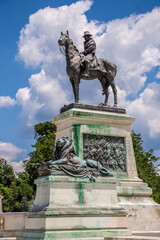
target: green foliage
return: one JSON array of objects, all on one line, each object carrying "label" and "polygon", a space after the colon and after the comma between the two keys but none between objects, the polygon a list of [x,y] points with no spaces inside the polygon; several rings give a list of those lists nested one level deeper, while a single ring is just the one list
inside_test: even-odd
[{"label": "green foliage", "polygon": [[55,134],[56,130],[56,126],[50,122],[43,122],[45,123],[40,123],[35,125],[34,130],[35,128],[35,137],[36,143],[33,145],[31,146],[35,148],[35,151],[34,151],[29,154],[30,156],[30,158],[28,160],[24,161],[25,169],[25,170],[29,177],[28,181],[31,186],[34,186],[34,190],[35,188],[34,181],[37,177],[38,179],[38,169],[39,165],[37,164],[49,161],[52,158],[54,150],[54,144],[56,135]]},{"label": "green foliage", "polygon": [[152,188],[153,191],[152,196],[154,200],[158,203],[160,203],[160,176],[157,171],[157,169],[155,166],[158,161],[160,158],[155,156],[154,153],[153,149],[148,150],[150,151],[145,151],[143,148],[143,141],[140,134],[136,134],[135,132],[132,132],[132,137],[134,150],[136,161],[137,169],[139,178],[141,179],[148,184],[148,186]]},{"label": "green foliage", "polygon": [[9,166],[6,160],[2,158],[0,158],[0,184],[3,184],[5,186],[10,186],[12,182],[13,182],[15,177],[13,169],[10,165]]},{"label": "green foliage", "polygon": [[33,189],[26,180],[28,178],[26,177],[24,178],[20,176],[25,174],[26,176],[26,173],[19,174],[19,177],[16,177],[13,170],[12,166],[9,165],[5,159],[0,159],[0,193],[3,197],[2,204],[4,213],[5,212],[10,212],[23,211],[28,210],[30,202],[32,199],[34,195],[34,193]]},{"label": "green foliage", "polygon": [[35,125],[35,138],[36,142],[33,146],[36,150],[30,153],[30,158],[24,161],[25,171],[15,176],[12,166],[8,165],[7,161],[4,159],[0,159],[0,193],[3,197],[2,204],[4,212],[14,212],[27,211],[32,201],[35,197],[35,188],[34,181],[38,176],[38,163],[47,162],[52,158],[54,149],[55,136],[56,126],[50,122],[46,122],[44,123],[40,123]]},{"label": "green foliage", "polygon": [[7,187],[2,184],[0,184],[0,195],[4,196],[3,197],[2,202],[3,211],[5,212],[9,212],[12,211],[12,206],[13,202],[12,195],[12,190],[8,187]]}]

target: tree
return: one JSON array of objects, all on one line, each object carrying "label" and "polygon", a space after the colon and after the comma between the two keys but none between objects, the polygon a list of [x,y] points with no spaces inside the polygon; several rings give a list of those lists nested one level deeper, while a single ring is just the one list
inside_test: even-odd
[{"label": "tree", "polygon": [[33,189],[26,180],[28,178],[22,178],[20,173],[18,177],[15,176],[12,166],[9,165],[6,160],[1,158],[0,161],[0,193],[3,197],[2,204],[4,213],[5,212],[12,212],[23,211],[28,210],[31,200],[33,199],[34,193]]},{"label": "tree", "polygon": [[[11,189],[12,193],[12,198],[13,196],[14,205],[12,202],[13,208],[12,206],[12,211],[17,212],[24,211],[28,211],[34,197],[35,197],[35,193],[32,186],[28,183],[27,178],[28,177],[26,173],[19,173],[12,185],[10,189]],[[20,176],[24,174],[26,175],[24,179],[22,176]]]},{"label": "tree", "polygon": [[5,186],[10,187],[11,183],[14,181],[15,177],[15,175],[13,169],[9,164],[8,166],[7,160],[6,160],[2,158],[0,158],[0,184],[3,184]]},{"label": "tree", "polygon": [[56,126],[50,122],[43,122],[45,123],[40,123],[35,125],[34,130],[35,130],[35,134],[34,139],[35,137],[36,143],[33,145],[31,146],[37,149],[29,154],[30,158],[29,159],[24,161],[25,168],[25,172],[27,173],[29,177],[28,182],[30,185],[34,187],[34,191],[35,189],[34,181],[37,177],[38,179],[38,167],[39,167],[38,163],[41,163],[49,161],[52,158],[54,150],[54,144],[56,136],[55,134],[56,130]]},{"label": "tree", "polygon": [[153,193],[152,194],[153,199],[158,203],[160,203],[160,176],[158,173],[156,166],[155,166],[158,161],[160,158],[155,156],[154,154],[154,150],[152,149],[148,150],[150,151],[145,151],[143,148],[143,141],[141,137],[141,134],[136,134],[133,130],[132,133],[132,138],[135,156],[138,174],[139,178],[141,179],[148,184],[148,186],[152,188]]},{"label": "tree", "polygon": [[10,188],[12,184],[12,183],[15,179],[15,175],[13,169],[10,165],[9,166],[6,159],[0,158],[0,195],[4,196],[3,197],[2,203],[3,207],[3,210],[6,211],[11,210],[10,207],[11,203],[11,199],[10,197],[12,192]]},{"label": "tree", "polygon": [[30,158],[24,161],[25,172],[19,173],[15,176],[12,166],[9,165],[5,159],[0,159],[0,193],[3,197],[2,204],[4,212],[14,212],[27,211],[32,201],[35,197],[35,188],[34,181],[38,176],[38,163],[48,162],[53,156],[55,137],[56,126],[50,122],[46,122],[44,123],[40,123],[35,125],[35,137],[36,143],[31,146],[35,148],[35,150],[29,154]]}]

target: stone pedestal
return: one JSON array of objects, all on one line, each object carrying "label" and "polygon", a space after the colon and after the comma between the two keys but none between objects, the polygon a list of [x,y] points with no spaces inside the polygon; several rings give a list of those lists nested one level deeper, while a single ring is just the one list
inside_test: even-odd
[{"label": "stone pedestal", "polygon": [[[87,135],[93,142],[94,136],[98,136],[99,142],[103,138],[104,140],[109,142],[111,138],[115,138],[124,139],[125,157],[125,169],[110,170],[117,180],[116,188],[117,190],[119,205],[123,207],[128,212],[127,219],[127,225],[130,230],[137,230],[160,231],[160,205],[156,204],[151,197],[152,191],[148,186],[148,185],[138,178],[134,154],[131,135],[130,128],[131,125],[136,119],[127,115],[124,109],[117,109],[98,106],[89,106],[78,104],[70,104],[72,105],[63,108],[58,116],[52,118],[52,122],[56,124],[57,128],[57,139],[63,136],[67,136],[72,139],[77,153],[83,160],[85,154],[84,143]],[[99,154],[97,147],[97,155]],[[100,160],[101,155],[99,155]]]},{"label": "stone pedestal", "polygon": [[[68,230],[67,235],[73,238],[79,237],[99,237],[113,235],[125,235],[130,233],[127,229],[126,217],[127,213],[123,208],[119,206],[116,187],[117,180],[114,178],[98,178],[96,182],[91,182],[87,179],[77,179],[72,177],[62,176],[47,176],[36,179],[37,188],[36,197],[32,211],[28,215],[25,228],[29,230],[35,230],[44,229],[50,232],[51,239],[56,235],[67,239],[65,230]],[[79,235],[76,234],[79,229]]]},{"label": "stone pedestal", "polygon": [[152,192],[150,188],[138,178],[134,154],[130,129],[131,124],[135,121],[135,117],[127,116],[124,109],[120,109],[108,108],[104,106],[89,106],[78,104],[72,104],[63,108],[58,116],[51,119],[57,125],[57,131],[56,138],[67,136],[72,139],[77,155],[83,159],[92,159],[99,162],[111,171],[113,177],[98,177],[95,182],[90,182],[89,179],[76,178],[67,176],[56,176],[52,175],[38,178],[36,181],[37,187],[36,196],[33,207],[29,213],[2,213],[0,217],[0,236],[7,237],[14,237],[18,240],[28,239],[29,240],[54,239],[59,240],[92,240],[137,239],[142,240],[150,238],[131,236],[131,231],[160,231],[160,206],[154,202],[150,196]]},{"label": "stone pedestal", "polygon": [[117,180],[112,177],[98,177],[95,182],[91,182],[86,177],[85,179],[66,176],[55,176],[51,175],[38,178],[35,182],[37,186],[36,195],[32,211],[50,211],[55,212],[55,214],[90,214],[106,214],[108,210],[109,212],[113,211],[115,216],[115,211],[117,210],[119,214],[125,216],[126,212],[119,206],[116,186]]},{"label": "stone pedestal", "polygon": [[104,177],[106,178],[99,177],[96,182],[90,182],[88,179],[76,178],[65,176],[55,176],[51,175],[49,176],[41,177],[36,180],[37,187],[36,198],[34,202],[34,206],[31,211],[25,214],[17,214],[3,215],[3,228],[0,232],[4,237],[16,237],[21,240],[25,239],[32,240],[50,239],[65,240],[85,240],[89,239],[96,240],[103,240],[108,236],[128,236],[132,233],[127,228],[127,217],[126,219],[127,212],[120,206],[119,206],[116,187],[117,181],[114,177]]},{"label": "stone pedestal", "polygon": [[[91,110],[78,108],[79,103],[74,105],[78,107],[77,108],[73,108],[66,111],[51,119],[52,121],[57,127],[56,140],[63,136],[67,136],[73,140],[74,145],[77,154],[80,158],[84,159],[84,137],[93,136],[103,137],[105,142],[106,141],[105,137],[116,138],[122,139],[124,143],[125,153],[125,171],[113,171],[115,176],[119,178],[132,179],[137,180],[135,181],[140,181],[137,175],[137,171],[136,166],[133,149],[130,128],[131,124],[135,121],[135,118],[127,115],[123,112],[123,113],[117,111],[113,112],[104,111],[102,107],[103,111]],[[98,155],[98,148],[97,153]]]}]

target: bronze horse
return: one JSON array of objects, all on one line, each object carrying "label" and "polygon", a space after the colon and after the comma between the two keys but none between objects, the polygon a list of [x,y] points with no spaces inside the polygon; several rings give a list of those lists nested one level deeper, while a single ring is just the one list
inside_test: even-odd
[{"label": "bronze horse", "polygon": [[[66,57],[66,61],[67,65],[66,70],[71,82],[73,90],[75,100],[78,104],[79,98],[79,84],[81,79],[86,80],[92,80],[98,78],[102,86],[102,95],[106,95],[105,96],[104,106],[108,104],[109,90],[108,92],[109,85],[112,88],[114,96],[114,106],[112,107],[117,107],[117,90],[114,81],[114,77],[115,79],[117,69],[116,65],[112,63],[105,59],[101,59],[101,58],[97,59],[98,65],[98,69],[89,69],[89,77],[84,77],[83,74],[83,67],[81,63],[81,57],[79,52],[75,46],[74,45],[72,40],[70,39],[68,31],[64,35],[61,31],[61,36],[58,41],[59,46],[62,47],[64,51],[63,52]],[[60,48],[61,52],[63,50]]]}]

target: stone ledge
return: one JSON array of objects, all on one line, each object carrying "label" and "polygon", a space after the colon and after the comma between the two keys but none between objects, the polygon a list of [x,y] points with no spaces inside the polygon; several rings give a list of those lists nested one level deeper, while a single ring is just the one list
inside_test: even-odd
[{"label": "stone ledge", "polygon": [[108,106],[101,104],[103,105],[94,105],[82,104],[76,103],[72,103],[68,105],[63,105],[65,106],[60,109],[60,113],[62,113],[73,108],[83,109],[90,110],[100,111],[109,112],[117,113],[126,114],[126,109],[118,108]]},{"label": "stone ledge", "polygon": [[[122,207],[120,206],[109,206],[105,208],[106,207],[96,207],[92,208],[82,207],[75,207],[70,209],[65,207],[57,208],[55,210],[55,206],[51,204],[50,206],[44,207],[44,210],[38,211],[31,211],[26,213],[27,216],[30,217],[45,217],[50,216],[54,217],[57,216],[62,217],[66,216],[83,217],[85,213],[85,217],[88,217],[93,216],[97,217],[97,215],[100,217],[111,217],[109,216],[116,217],[122,217],[126,216],[128,212]],[[38,210],[38,207],[37,208]]]},{"label": "stone ledge", "polygon": [[55,182],[59,183],[60,182],[65,183],[63,182],[72,183],[86,183],[94,185],[93,184],[93,183],[96,184],[100,183],[102,184],[106,184],[106,183],[110,184],[114,184],[117,183],[117,179],[113,177],[97,177],[95,182],[90,182],[88,178],[78,178],[67,176],[54,175],[51,175],[47,176],[40,177],[37,179],[35,181],[36,184],[51,183]]},{"label": "stone ledge", "polygon": [[21,240],[49,240],[53,239],[60,240],[105,240],[105,236],[116,236],[114,235],[123,236],[129,235],[132,233],[126,229],[114,229],[116,230],[110,229],[101,229],[99,230],[76,230],[72,231],[62,230],[57,231],[31,230],[25,230],[13,231],[15,230],[10,231],[0,230],[1,237],[3,236],[2,240],[4,240],[6,237],[7,239],[10,237],[15,237],[12,239]]},{"label": "stone ledge", "polygon": [[127,236],[109,236],[105,237],[105,240],[159,240],[160,238],[160,232],[158,231],[146,231],[142,232],[136,231],[132,231],[132,235],[129,236],[125,235]]}]

